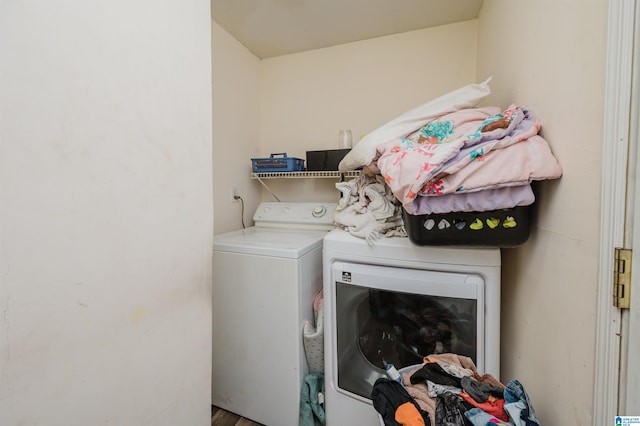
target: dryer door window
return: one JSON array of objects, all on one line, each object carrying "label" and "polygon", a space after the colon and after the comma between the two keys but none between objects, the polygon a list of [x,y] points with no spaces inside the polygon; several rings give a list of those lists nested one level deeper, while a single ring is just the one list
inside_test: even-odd
[{"label": "dryer door window", "polygon": [[482,360],[484,338],[483,327],[483,280],[476,275],[413,270],[351,264],[339,264],[335,282],[336,329],[338,370],[338,387],[369,399],[374,380],[385,375],[385,367],[391,363],[398,369],[420,363],[426,355],[442,353],[453,353],[470,357],[478,365]]}]

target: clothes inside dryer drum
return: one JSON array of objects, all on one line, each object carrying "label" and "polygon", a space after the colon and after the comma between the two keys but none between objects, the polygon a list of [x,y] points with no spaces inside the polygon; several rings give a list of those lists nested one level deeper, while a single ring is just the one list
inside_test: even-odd
[{"label": "clothes inside dryer drum", "polygon": [[[374,372],[382,376],[388,364],[392,364],[398,369],[421,362],[426,355],[442,353],[454,353],[470,357],[475,363],[477,351],[477,300],[426,295],[411,294],[358,287],[338,283],[337,292],[337,304],[340,305],[340,300],[358,300],[355,318],[357,345],[356,357],[360,356],[365,362],[348,362],[339,367],[338,379],[340,387],[365,397],[370,394],[371,388],[362,379],[362,374],[370,375]],[[341,330],[338,330],[338,353],[343,354],[354,350],[346,339],[340,339]],[[350,372],[354,370],[358,373],[352,381]],[[364,373],[363,368],[371,370]]]},{"label": "clothes inside dryer drum", "polygon": [[421,362],[426,355],[450,352],[467,356],[475,361],[476,353],[476,300],[429,296],[422,296],[379,290],[369,290],[368,306],[361,304],[358,311],[359,344],[364,355],[376,366],[384,369],[387,364],[393,364],[399,368]]}]

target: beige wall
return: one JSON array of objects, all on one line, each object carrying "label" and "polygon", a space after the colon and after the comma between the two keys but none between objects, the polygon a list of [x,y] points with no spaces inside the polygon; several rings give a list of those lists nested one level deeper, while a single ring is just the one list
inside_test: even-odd
[{"label": "beige wall", "polygon": [[24,2],[0,2],[0,317],[0,425],[201,425],[210,424],[212,212],[211,80],[209,0],[165,0],[153,2],[101,0],[77,3],[64,0],[39,0]]},{"label": "beige wall", "polygon": [[592,0],[578,3],[570,0],[539,1],[485,0],[478,22],[478,78],[493,74],[492,94],[486,102],[506,107],[510,102],[528,104],[542,120],[542,135],[548,140],[564,171],[562,179],[542,184],[538,195],[537,215],[530,239],[522,248],[503,250],[502,361],[502,380],[520,379],[532,398],[541,424],[591,425],[594,372],[595,318],[599,252],[600,155],[603,117],[603,91],[607,0]]},{"label": "beige wall", "polygon": [[[286,152],[289,156],[305,159],[307,150],[338,149],[337,140],[338,129],[351,128],[355,140],[405,111],[448,91],[475,81],[477,21],[456,24],[384,37],[260,61],[216,23],[212,21],[213,100],[214,230],[217,234],[241,228],[240,214],[241,204],[231,203],[231,188],[236,185],[245,202],[245,226],[252,226],[252,216],[259,202],[276,200],[255,180],[250,180],[252,157],[267,157],[271,153]],[[338,201],[334,179],[301,179],[293,180],[271,179],[264,182],[283,201]]]},{"label": "beige wall", "polygon": [[[261,64],[260,133],[260,155],[267,156],[273,152],[286,152],[290,156],[305,158],[307,150],[338,149],[337,135],[340,128],[351,128],[355,143],[360,137],[411,108],[455,88],[475,82],[476,44],[477,24],[476,20],[424,30],[416,31],[263,60]],[[335,180],[327,179],[318,180],[304,179],[295,181],[273,180],[266,181],[269,186],[282,201],[336,201],[338,194],[335,188]],[[264,200],[273,201],[268,192],[264,191]]]},{"label": "beige wall", "polygon": [[259,142],[259,59],[250,52],[212,20],[212,68],[213,90],[213,177],[214,199],[214,233],[218,234],[242,228],[242,203],[232,203],[232,187],[237,187],[239,195],[244,199],[244,219],[246,227],[251,225],[251,219],[260,199],[260,185],[250,179],[251,165],[250,159],[257,155]]}]

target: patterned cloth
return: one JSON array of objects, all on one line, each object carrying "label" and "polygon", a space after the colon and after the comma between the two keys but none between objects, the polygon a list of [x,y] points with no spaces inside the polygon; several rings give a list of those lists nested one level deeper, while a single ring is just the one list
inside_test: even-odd
[{"label": "patterned cloth", "polygon": [[562,175],[562,169],[553,155],[547,142],[538,134],[541,127],[537,117],[528,107],[513,105],[501,112],[497,107],[486,107],[460,110],[443,116],[404,138],[397,139],[378,146],[379,156],[372,170],[380,172],[393,193],[409,214],[422,214],[426,201],[420,198],[464,193],[513,186],[527,185],[536,180],[557,179]]}]

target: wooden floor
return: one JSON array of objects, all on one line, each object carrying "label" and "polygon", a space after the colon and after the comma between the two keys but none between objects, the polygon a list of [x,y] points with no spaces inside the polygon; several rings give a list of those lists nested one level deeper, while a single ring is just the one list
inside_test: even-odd
[{"label": "wooden floor", "polygon": [[260,424],[252,421],[235,414],[214,406],[212,406],[212,411],[211,426],[263,426]]}]

